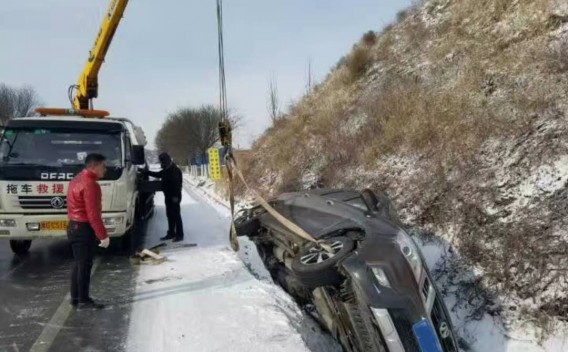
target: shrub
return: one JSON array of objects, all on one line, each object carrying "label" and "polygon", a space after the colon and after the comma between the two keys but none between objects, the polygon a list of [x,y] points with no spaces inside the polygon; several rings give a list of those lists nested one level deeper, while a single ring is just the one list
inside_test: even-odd
[{"label": "shrub", "polygon": [[362,38],[362,42],[366,45],[370,46],[374,46],[377,42],[377,35],[374,31],[370,30],[364,34]]},{"label": "shrub", "polygon": [[405,20],[409,15],[409,10],[402,10],[398,12],[396,16],[398,22],[401,22]]},{"label": "shrub", "polygon": [[363,76],[366,72],[370,66],[372,62],[372,56],[369,47],[361,45],[357,45],[354,49],[349,55],[346,60],[346,65],[352,80],[356,80]]}]

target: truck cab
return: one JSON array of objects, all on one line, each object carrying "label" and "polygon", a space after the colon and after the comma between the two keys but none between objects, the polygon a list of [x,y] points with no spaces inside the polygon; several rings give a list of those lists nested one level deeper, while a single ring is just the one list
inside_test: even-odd
[{"label": "truck cab", "polygon": [[104,178],[98,181],[101,187],[103,220],[110,237],[121,237],[125,243],[132,243],[131,237],[137,235],[136,229],[140,222],[152,215],[154,192],[147,179],[138,170],[142,167],[147,167],[144,157],[145,136],[140,128],[127,119],[119,118],[96,119],[77,116],[45,116],[47,117],[19,118],[8,121],[0,139],[0,239],[8,239],[15,254],[24,254],[30,249],[32,239],[65,238],[67,224],[66,205],[66,194],[70,180],[83,169],[86,156],[91,153],[98,153],[106,156],[107,172]]}]

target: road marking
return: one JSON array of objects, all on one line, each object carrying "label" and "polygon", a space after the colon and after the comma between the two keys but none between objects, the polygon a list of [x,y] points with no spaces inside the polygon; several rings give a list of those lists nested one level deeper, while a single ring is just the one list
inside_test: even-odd
[{"label": "road marking", "polygon": [[[32,352],[48,352],[55,339],[72,311],[72,307],[69,301],[70,299],[70,294],[68,293],[50,320],[45,326],[42,332],[29,351]],[[100,257],[95,258],[91,276],[93,276],[100,262]]]}]

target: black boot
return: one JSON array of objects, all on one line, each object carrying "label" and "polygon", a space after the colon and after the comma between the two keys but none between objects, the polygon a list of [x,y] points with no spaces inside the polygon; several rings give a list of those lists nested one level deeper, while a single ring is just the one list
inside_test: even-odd
[{"label": "black boot", "polygon": [[90,301],[80,302],[77,305],[77,310],[101,310],[105,308],[105,305],[100,303],[97,303],[93,300],[88,300]]},{"label": "black boot", "polygon": [[164,241],[174,239],[175,237],[176,236],[172,235],[169,231],[165,237],[161,237],[160,240]]}]

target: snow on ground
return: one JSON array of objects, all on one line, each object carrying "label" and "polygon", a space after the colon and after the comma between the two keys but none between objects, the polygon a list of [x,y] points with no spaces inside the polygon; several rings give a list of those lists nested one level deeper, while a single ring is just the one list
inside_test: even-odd
[{"label": "snow on ground", "polygon": [[[185,242],[197,243],[198,247],[165,249],[160,253],[168,257],[164,264],[141,266],[137,282],[128,339],[128,351],[138,352],[213,351],[339,351],[337,344],[303,313],[293,301],[283,290],[272,283],[250,243],[246,241],[241,242],[242,249],[239,254],[232,253],[228,245],[229,211],[221,204],[205,199],[192,191],[184,194],[182,209],[186,238]],[[158,243],[157,238],[165,234],[167,227],[162,194],[156,196],[156,212],[148,227],[148,247]]]},{"label": "snow on ground", "polygon": [[[444,298],[451,315],[452,321],[458,335],[465,340],[473,352],[564,352],[568,351],[568,327],[562,326],[551,336],[539,343],[538,331],[527,326],[504,326],[500,319],[484,314],[480,320],[467,319],[472,312],[469,308],[462,305],[456,305],[456,296],[451,293],[456,291],[458,287],[451,287]],[[429,241],[425,242],[417,241],[420,246],[428,267],[432,270],[441,264],[444,254],[447,254],[448,244],[442,241]],[[480,275],[473,272],[460,272],[462,279],[467,280],[467,276]]]}]

